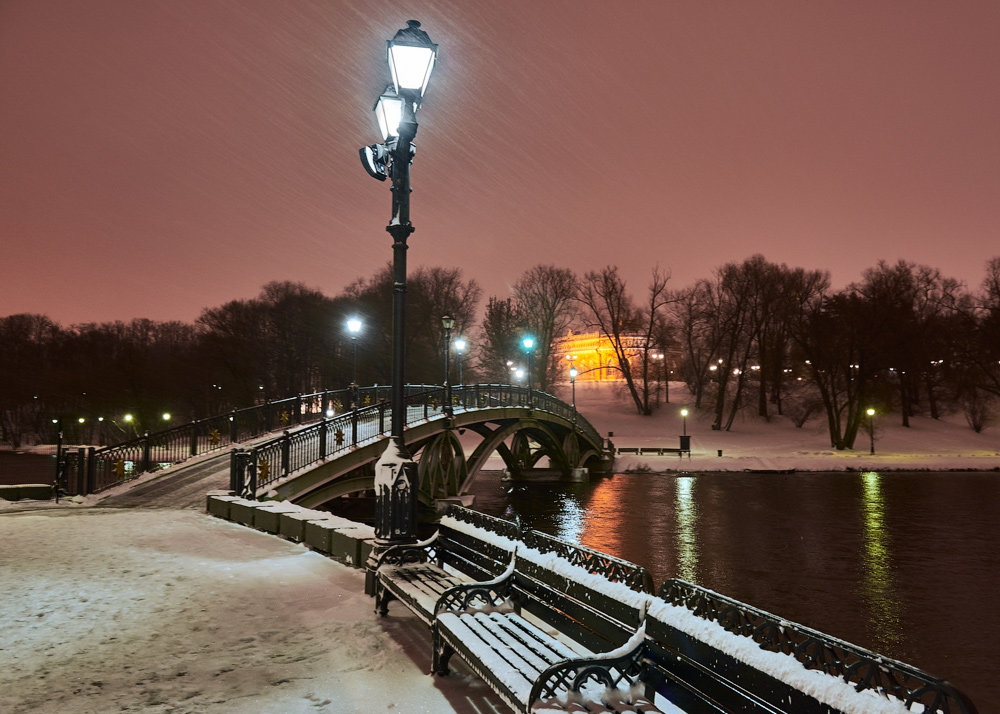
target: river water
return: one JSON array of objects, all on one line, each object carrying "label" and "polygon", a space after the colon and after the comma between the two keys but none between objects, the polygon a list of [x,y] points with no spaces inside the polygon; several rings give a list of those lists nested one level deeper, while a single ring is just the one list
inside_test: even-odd
[{"label": "river water", "polygon": [[1000,629],[997,601],[1000,584],[1000,473],[850,473],[784,474],[621,474],[588,483],[517,484],[501,482],[496,474],[483,474],[475,483],[476,510],[511,519],[517,516],[536,529],[644,565],[658,583],[669,577],[683,578],[778,615],[908,663],[955,684],[969,695],[982,713],[1000,711],[997,646]]}]

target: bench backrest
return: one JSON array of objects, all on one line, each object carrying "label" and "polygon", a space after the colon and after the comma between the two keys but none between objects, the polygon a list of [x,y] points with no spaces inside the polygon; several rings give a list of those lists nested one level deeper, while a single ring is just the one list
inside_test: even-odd
[{"label": "bench backrest", "polygon": [[517,541],[509,536],[517,534],[516,524],[459,507],[452,507],[442,519],[438,531],[438,545],[435,554],[438,565],[448,566],[477,581],[489,580],[503,573],[509,566]]},{"label": "bench backrest", "polygon": [[[708,702],[727,711],[824,713],[839,710],[804,693],[801,682],[812,681],[814,691],[828,690],[834,697],[870,697],[865,688],[889,693],[904,701],[920,702],[927,713],[974,714],[977,709],[963,694],[948,684],[912,667],[778,617],[682,580],[671,579],[663,584],[646,617],[649,665],[660,673],[662,680],[683,684],[683,691],[674,686],[663,693],[684,710],[697,711]],[[803,669],[789,668],[786,655],[791,655],[801,663]],[[819,673],[830,675],[829,685],[815,686]]]},{"label": "bench backrest", "polygon": [[603,576],[590,572],[553,552],[545,553],[523,546],[517,551],[512,586],[512,595],[516,605],[580,644],[595,652],[609,651],[623,645],[635,632],[641,623],[646,604],[652,596],[631,589],[620,583],[612,583]]}]

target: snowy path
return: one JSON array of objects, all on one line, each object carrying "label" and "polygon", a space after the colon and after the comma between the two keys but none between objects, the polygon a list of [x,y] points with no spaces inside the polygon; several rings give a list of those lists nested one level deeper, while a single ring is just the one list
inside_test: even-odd
[{"label": "snowy path", "polygon": [[301,546],[189,510],[99,509],[18,511],[0,515],[0,558],[4,595],[0,603],[0,711],[14,714],[32,712],[367,712],[378,711],[486,713],[505,710],[478,679],[457,672],[447,679],[428,677],[430,651],[426,629],[414,618],[400,615],[377,619],[363,590],[363,573],[332,561]]},{"label": "snowy path", "polygon": [[230,453],[226,451],[208,458],[168,468],[136,483],[117,488],[109,495],[100,500],[101,506],[135,506],[203,509],[205,504],[205,494],[211,490],[229,488]]}]

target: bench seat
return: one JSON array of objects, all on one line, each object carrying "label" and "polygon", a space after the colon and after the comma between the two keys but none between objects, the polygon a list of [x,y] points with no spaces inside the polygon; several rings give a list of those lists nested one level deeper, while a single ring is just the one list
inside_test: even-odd
[{"label": "bench seat", "polygon": [[642,658],[646,646],[644,613],[651,596],[620,583],[613,583],[555,554],[520,546],[508,571],[491,581],[458,585],[444,593],[437,604],[433,626],[433,672],[447,675],[449,658],[456,653],[516,712],[563,711],[608,712],[660,711],[646,695],[647,685],[642,680]]},{"label": "bench seat", "polygon": [[516,543],[508,536],[516,534],[515,524],[456,507],[442,518],[438,531],[428,540],[410,545],[394,546],[385,550],[378,558],[375,576],[375,610],[382,615],[387,615],[390,600],[398,600],[429,627],[433,622],[435,602],[449,589],[459,584],[490,580],[508,569]]},{"label": "bench seat", "polygon": [[434,563],[425,562],[402,565],[382,565],[379,570],[380,585],[384,590],[383,601],[387,600],[389,595],[398,600],[429,627],[434,618],[434,606],[443,593],[454,586],[471,581],[468,577],[448,572]]}]

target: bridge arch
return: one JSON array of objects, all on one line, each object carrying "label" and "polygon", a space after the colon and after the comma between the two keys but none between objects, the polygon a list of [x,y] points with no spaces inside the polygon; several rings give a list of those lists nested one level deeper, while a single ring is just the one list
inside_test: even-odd
[{"label": "bridge arch", "polygon": [[[418,465],[420,501],[429,506],[437,499],[464,495],[491,455],[497,453],[510,473],[519,474],[535,468],[546,458],[550,468],[568,476],[574,468],[609,469],[611,460],[597,431],[570,406],[550,395],[507,385],[476,385],[454,388],[453,416],[443,413],[444,394],[435,386],[408,398],[408,419],[403,438]],[[268,458],[271,465],[290,458],[292,453],[319,451],[321,455],[307,463],[282,463],[282,469],[269,469],[276,478],[255,484],[257,496],[265,494],[315,508],[341,495],[369,490],[374,480],[373,463],[382,455],[388,435],[382,422],[386,406],[379,404],[352,412],[350,424],[324,422],[284,438],[304,442],[309,439],[338,446],[333,453],[322,454],[324,450],[266,444],[248,451],[244,460],[256,463]],[[367,435],[364,440],[342,444],[344,433]],[[469,431],[481,438],[466,457]],[[358,426],[378,421],[371,434]],[[326,439],[326,432],[337,434],[337,439]],[[298,436],[309,429],[315,434]]]}]

